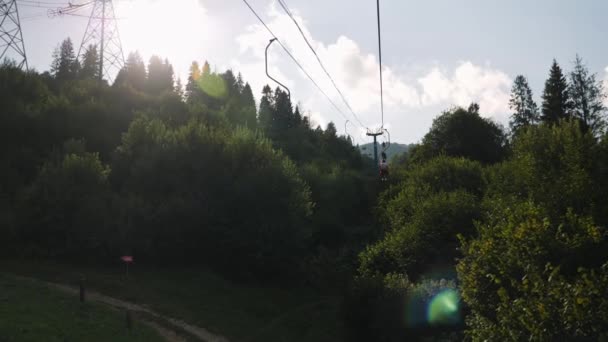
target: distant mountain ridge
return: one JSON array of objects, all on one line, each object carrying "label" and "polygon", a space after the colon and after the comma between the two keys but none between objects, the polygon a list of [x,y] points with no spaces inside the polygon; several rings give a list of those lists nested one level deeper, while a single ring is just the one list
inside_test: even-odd
[{"label": "distant mountain ridge", "polygon": [[[389,161],[393,158],[393,156],[408,152],[413,145],[414,144],[407,144],[391,143],[391,145],[387,151],[386,150],[387,157]],[[360,146],[359,147],[360,152],[364,155],[368,157],[373,159],[373,143],[368,143]],[[378,154],[379,158],[382,148],[380,142],[378,145]]]}]

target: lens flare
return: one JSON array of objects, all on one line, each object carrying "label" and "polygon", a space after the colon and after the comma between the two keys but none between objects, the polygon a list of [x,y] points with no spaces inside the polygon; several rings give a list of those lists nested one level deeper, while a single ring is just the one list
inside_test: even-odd
[{"label": "lens flare", "polygon": [[206,75],[199,78],[197,82],[201,90],[208,95],[214,98],[218,99],[223,98],[227,96],[227,87],[222,77],[218,75],[214,74],[209,74],[211,75]]},{"label": "lens flare", "polygon": [[432,325],[447,325],[458,324],[460,320],[460,296],[455,290],[449,289],[437,294],[431,301],[428,307],[427,316],[428,323]]}]

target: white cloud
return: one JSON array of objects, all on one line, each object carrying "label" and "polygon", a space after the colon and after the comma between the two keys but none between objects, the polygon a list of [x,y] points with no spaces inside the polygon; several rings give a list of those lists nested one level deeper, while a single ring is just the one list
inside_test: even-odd
[{"label": "white cloud", "polygon": [[441,104],[452,104],[462,106],[466,106],[472,102],[478,102],[483,112],[492,115],[501,114],[508,111],[509,89],[512,82],[509,76],[503,72],[489,67],[483,67],[477,66],[470,62],[461,62],[450,77],[436,67],[426,75],[418,79],[418,81],[422,87],[422,104],[425,106]]},{"label": "white cloud", "polygon": [[[412,66],[406,69],[400,66],[383,65],[385,111],[386,115],[385,127],[391,123],[396,128],[408,126],[414,121],[422,125],[421,119],[412,115],[433,115],[423,121],[428,122],[442,109],[446,109],[454,105],[467,106],[472,102],[480,103],[481,112],[496,118],[507,113],[511,78],[505,73],[488,65],[476,65],[469,61],[462,61],[454,68]],[[314,39],[306,26],[306,21],[292,8],[293,14],[310,42],[348,101],[363,123],[372,127],[379,126],[380,99],[379,70],[378,60],[374,54],[363,51],[358,43],[349,37],[341,35],[334,42],[326,43]],[[333,119],[339,128],[345,119],[333,109],[315,87],[275,42],[269,53],[269,64],[271,74],[290,87],[295,101],[302,100],[305,110],[313,110],[312,118],[316,121],[326,123]],[[264,18],[267,24],[321,87],[353,122],[354,120],[330,81],[305,43],[296,27],[288,16],[279,10],[273,2],[267,9]],[[264,72],[264,50],[271,36],[261,24],[253,24],[235,38],[240,52],[239,60],[248,60],[248,65],[233,60],[233,66],[240,69],[255,89],[261,89],[263,84],[270,83]]]},{"label": "white cloud", "polygon": [[[182,0],[178,7],[173,0],[134,0],[128,1],[116,2],[116,11],[122,19],[118,21],[119,28],[125,54],[138,50],[146,62],[153,54],[169,59],[174,66],[176,74],[185,82],[192,61],[205,55],[205,46],[222,46],[221,37],[213,33],[219,26],[218,22],[214,17],[209,15],[205,7],[197,0]],[[186,37],[183,32],[192,32],[195,28],[200,34]]]}]

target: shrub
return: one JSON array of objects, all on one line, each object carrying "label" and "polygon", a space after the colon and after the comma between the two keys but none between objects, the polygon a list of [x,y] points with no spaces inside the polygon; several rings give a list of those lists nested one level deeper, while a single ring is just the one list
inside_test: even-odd
[{"label": "shrub", "polygon": [[496,202],[497,207],[487,222],[478,224],[479,237],[463,241],[464,257],[457,266],[464,301],[468,304],[472,312],[467,321],[467,334],[474,340],[564,340],[599,339],[608,337],[606,323],[608,317],[608,253],[605,231],[597,227],[589,217],[575,215],[571,209],[560,222],[549,219],[546,211],[530,202],[504,206]]}]

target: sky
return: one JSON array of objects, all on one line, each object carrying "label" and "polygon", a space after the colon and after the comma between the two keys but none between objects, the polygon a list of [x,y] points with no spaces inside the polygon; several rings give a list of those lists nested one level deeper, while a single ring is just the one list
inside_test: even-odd
[{"label": "sky", "polygon": [[[577,53],[582,57],[589,69],[608,84],[608,23],[604,22],[608,11],[608,0],[459,0],[381,0],[383,77],[384,83],[384,127],[388,129],[394,142],[417,143],[429,129],[434,118],[453,106],[468,106],[472,101],[480,103],[482,115],[507,126],[509,114],[508,101],[513,79],[520,73],[527,77],[538,102],[553,58],[568,72]],[[288,6],[353,111],[353,115],[321,68],[294,24],[275,0],[247,0],[340,110],[335,108],[276,43],[269,50],[269,70],[272,75],[290,88],[293,102],[298,104],[314,123],[324,126],[332,120],[341,134],[349,133],[359,143],[369,142],[364,131],[381,127],[376,0],[285,0]],[[251,84],[258,102],[263,84],[273,84],[264,73],[264,50],[271,36],[241,0],[113,0],[125,55],[138,50],[146,60],[154,54],[168,59],[184,82],[192,61],[207,61],[218,73],[230,68]],[[83,16],[61,16],[49,18],[47,8],[68,3],[61,0],[18,0],[29,66],[41,71],[49,70],[53,49],[68,35],[79,46],[86,28],[90,6],[79,12]],[[73,4],[88,0],[72,0]]]}]

